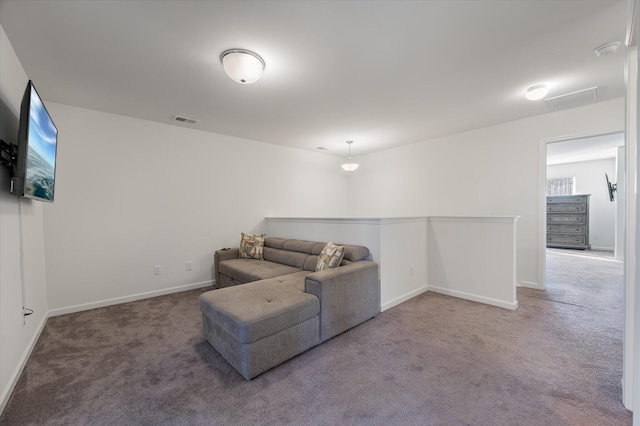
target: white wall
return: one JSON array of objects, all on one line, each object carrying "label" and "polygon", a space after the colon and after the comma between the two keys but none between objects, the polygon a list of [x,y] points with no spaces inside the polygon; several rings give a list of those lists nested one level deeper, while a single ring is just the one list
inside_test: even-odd
[{"label": "white wall", "polygon": [[380,269],[381,291],[381,304],[382,310],[386,310],[422,293],[428,290],[428,251],[427,218],[389,218],[381,220],[380,235],[380,242],[381,260]]},{"label": "white wall", "polygon": [[615,244],[616,203],[609,200],[605,177],[606,172],[611,180],[615,184],[616,168],[616,158],[553,165],[547,166],[547,179],[570,177],[575,177],[575,194],[591,194],[589,210],[589,236],[592,249],[614,251]]},{"label": "white wall", "polygon": [[381,311],[387,310],[428,290],[509,309],[517,309],[515,273],[515,263],[516,217],[471,217],[355,218],[277,218],[271,217],[267,219],[267,233],[283,237],[363,245],[369,248],[371,259],[379,264]]},{"label": "white wall", "polygon": [[[9,193],[10,186],[10,170],[0,165],[0,378],[0,412],[2,411],[15,384],[24,363],[44,324],[47,312],[46,299],[47,292],[45,274],[43,222],[42,203],[31,200],[21,200]],[[0,138],[8,142],[17,143],[20,104],[28,79],[2,27],[0,25]],[[34,310],[34,314],[27,317],[24,326],[22,311],[24,291],[25,306]],[[21,238],[24,267],[20,266]],[[19,229],[22,221],[22,237]]]},{"label": "white wall", "polygon": [[539,155],[541,140],[564,136],[619,132],[624,130],[624,99],[616,99],[577,108],[555,112],[387,150],[359,157],[360,168],[353,178],[350,195],[350,213],[354,216],[383,217],[406,216],[519,216],[517,242],[517,282],[532,286],[539,286],[538,266],[539,244],[539,165],[542,160]]},{"label": "white wall", "polygon": [[516,297],[516,227],[517,217],[430,217],[428,223],[428,290],[444,294],[514,310],[519,306]]},{"label": "white wall", "polygon": [[[348,175],[339,167],[340,159],[329,155],[261,143],[184,128],[67,106],[48,102],[47,106],[59,130],[56,193],[56,203],[45,206],[46,247],[49,308],[52,314],[59,314],[212,283],[213,250],[238,244],[241,232],[265,230],[264,217],[276,215],[323,216],[346,215]],[[153,265],[162,265],[162,275],[153,275]],[[185,271],[185,261],[193,261],[193,271]]]}]

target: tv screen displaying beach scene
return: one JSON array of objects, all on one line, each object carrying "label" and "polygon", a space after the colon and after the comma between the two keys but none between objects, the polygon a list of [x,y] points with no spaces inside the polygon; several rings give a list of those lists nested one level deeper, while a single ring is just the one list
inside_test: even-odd
[{"label": "tv screen displaying beach scene", "polygon": [[29,112],[28,145],[24,195],[28,197],[40,199],[46,201],[53,202],[54,196],[54,191],[57,145],[57,129],[42,102],[33,85],[31,85]]}]

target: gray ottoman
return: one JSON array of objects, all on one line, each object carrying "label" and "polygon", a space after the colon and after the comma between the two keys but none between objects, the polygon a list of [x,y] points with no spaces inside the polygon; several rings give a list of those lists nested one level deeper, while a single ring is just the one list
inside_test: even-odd
[{"label": "gray ottoman", "polygon": [[310,271],[302,271],[297,273],[227,288],[218,289],[204,293],[200,296],[199,303],[202,313],[204,337],[245,379],[249,380],[269,369],[319,344],[319,301],[317,297],[304,291],[305,277]]}]

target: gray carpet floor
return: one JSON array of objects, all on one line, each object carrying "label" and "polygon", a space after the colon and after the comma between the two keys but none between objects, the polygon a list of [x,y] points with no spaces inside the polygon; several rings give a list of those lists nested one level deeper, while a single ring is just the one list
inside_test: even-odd
[{"label": "gray carpet floor", "polygon": [[428,292],[384,312],[377,317],[302,354],[248,382],[237,373],[203,340],[197,300],[202,289],[50,318],[1,417],[1,425],[242,425],[265,424],[378,425],[398,424],[443,425],[631,425],[631,415],[621,404],[622,350],[622,262],[590,256],[572,256],[560,251],[548,252],[548,291],[518,288],[519,309],[512,311]]}]

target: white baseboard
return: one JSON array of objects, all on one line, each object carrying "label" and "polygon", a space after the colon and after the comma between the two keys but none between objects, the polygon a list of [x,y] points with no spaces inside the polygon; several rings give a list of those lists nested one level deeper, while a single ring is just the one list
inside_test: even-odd
[{"label": "white baseboard", "polygon": [[607,251],[614,252],[616,248],[612,247],[596,246],[592,244],[591,246],[591,250],[602,251]]},{"label": "white baseboard", "polygon": [[20,359],[6,387],[2,391],[0,398],[0,413],[2,413],[5,407],[8,402],[13,391],[28,360],[39,338],[41,333],[43,330],[48,318],[48,313],[43,316],[43,318],[36,331],[32,337],[28,345]]},{"label": "white baseboard", "polygon": [[429,286],[428,289],[430,291],[455,297],[473,301],[508,309],[513,310],[517,309],[518,305],[518,301],[510,302],[476,295],[460,291],[434,286]]},{"label": "white baseboard", "polygon": [[520,284],[520,286],[534,289],[542,289],[542,288],[539,284],[535,282],[521,281]]},{"label": "white baseboard", "polygon": [[425,285],[424,286],[396,298],[386,303],[381,306],[381,311],[384,311],[400,304],[418,295],[427,291],[429,286]]},{"label": "white baseboard", "polygon": [[99,301],[67,307],[49,310],[49,317],[51,317],[83,311],[98,308],[154,297],[210,286],[214,284],[213,280],[201,282],[154,291],[115,298]]}]

